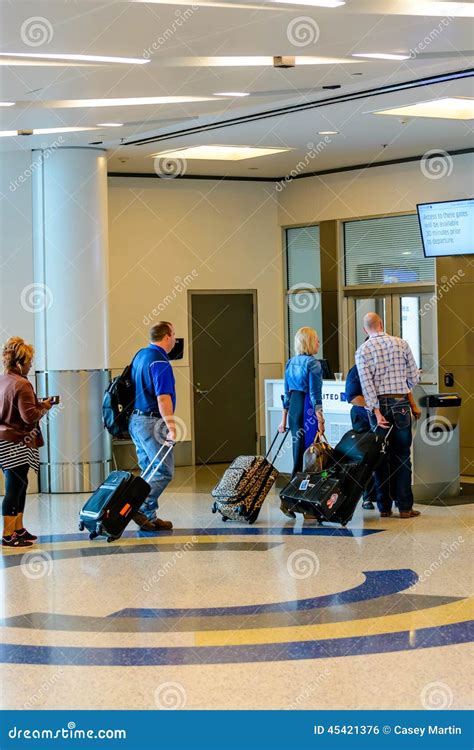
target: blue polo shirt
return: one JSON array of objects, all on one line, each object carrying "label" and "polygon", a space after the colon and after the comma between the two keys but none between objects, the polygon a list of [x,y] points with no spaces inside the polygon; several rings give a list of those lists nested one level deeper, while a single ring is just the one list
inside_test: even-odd
[{"label": "blue polo shirt", "polygon": [[[346,378],[345,389],[346,400],[351,403],[353,399],[359,396],[363,396],[362,388],[357,367],[355,364],[349,371]],[[368,416],[368,412],[366,408],[361,406],[353,405],[354,414],[361,420],[365,421],[370,429],[370,424]]]},{"label": "blue polo shirt", "polygon": [[135,391],[134,408],[145,412],[158,411],[157,395],[171,395],[173,407],[175,411],[176,399],[175,380],[171,364],[166,351],[161,347],[155,344],[149,344],[147,347],[138,351],[132,363],[132,379],[134,383]]}]

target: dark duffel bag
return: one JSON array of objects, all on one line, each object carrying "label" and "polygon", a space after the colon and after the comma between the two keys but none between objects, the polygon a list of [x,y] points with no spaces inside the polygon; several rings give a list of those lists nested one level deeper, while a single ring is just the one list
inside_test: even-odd
[{"label": "dark duffel bag", "polygon": [[345,433],[333,451],[333,458],[337,465],[349,463],[362,463],[367,465],[368,469],[373,472],[382,456],[387,436],[382,436],[374,432],[357,432],[353,429]]}]

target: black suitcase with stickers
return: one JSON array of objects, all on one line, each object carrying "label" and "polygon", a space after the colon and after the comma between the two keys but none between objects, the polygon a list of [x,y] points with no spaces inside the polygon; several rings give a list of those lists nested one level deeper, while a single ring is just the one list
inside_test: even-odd
[{"label": "black suitcase with stickers", "polygon": [[298,473],[279,494],[289,514],[306,513],[317,518],[321,523],[325,521],[335,522],[345,526],[352,518],[360,498],[371,476],[386,452],[389,430],[382,435],[377,432],[360,433],[350,430],[343,437],[334,449],[332,464],[327,470],[319,473]]}]

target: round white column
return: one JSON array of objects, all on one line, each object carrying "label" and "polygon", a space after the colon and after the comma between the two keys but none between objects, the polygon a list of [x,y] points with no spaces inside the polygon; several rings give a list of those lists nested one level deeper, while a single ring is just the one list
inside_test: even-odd
[{"label": "round white column", "polygon": [[31,304],[35,312],[36,375],[39,395],[60,395],[62,404],[50,413],[45,430],[46,446],[41,452],[40,488],[44,492],[79,492],[93,490],[109,472],[111,459],[111,442],[101,423],[101,399],[109,380],[108,361],[108,313],[107,302],[108,280],[107,257],[108,238],[107,215],[107,168],[105,152],[94,148],[61,148],[42,152],[33,176],[33,225],[34,283],[31,288]]}]

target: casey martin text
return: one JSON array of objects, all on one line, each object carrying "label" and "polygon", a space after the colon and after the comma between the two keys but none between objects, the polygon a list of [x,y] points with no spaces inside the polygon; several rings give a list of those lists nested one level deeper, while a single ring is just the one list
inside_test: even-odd
[{"label": "casey martin text", "polygon": [[417,735],[423,737],[425,733],[428,735],[461,735],[462,733],[461,727],[453,725],[447,726],[429,725],[425,727],[407,727],[396,725],[393,729],[393,733],[399,735]]}]

